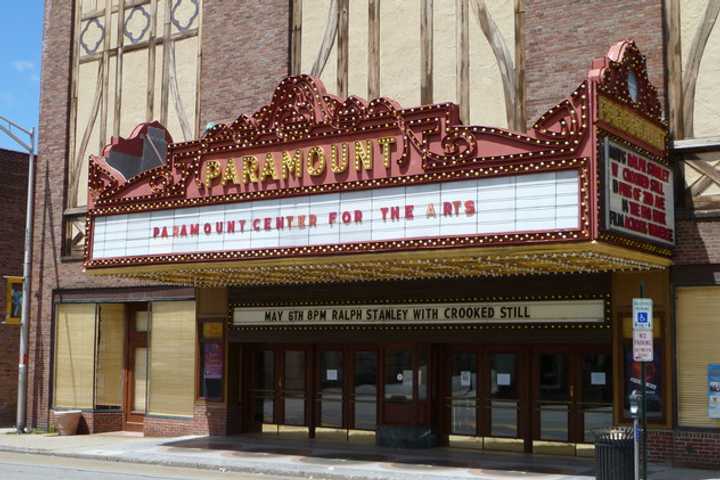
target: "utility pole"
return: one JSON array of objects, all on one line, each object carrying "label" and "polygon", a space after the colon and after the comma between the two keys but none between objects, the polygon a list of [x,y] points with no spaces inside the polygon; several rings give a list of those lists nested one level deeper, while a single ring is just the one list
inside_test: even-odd
[{"label": "utility pole", "polygon": [[[28,130],[0,115],[0,130],[10,137],[28,153],[28,176],[25,227],[24,244],[23,275],[23,292],[21,316],[18,375],[17,410],[16,423],[17,433],[24,433],[26,425],[26,403],[27,381],[28,347],[30,290],[32,261],[33,211],[34,189],[34,171],[36,155],[36,132],[35,128]],[[29,144],[18,136],[23,134],[28,137]]]}]

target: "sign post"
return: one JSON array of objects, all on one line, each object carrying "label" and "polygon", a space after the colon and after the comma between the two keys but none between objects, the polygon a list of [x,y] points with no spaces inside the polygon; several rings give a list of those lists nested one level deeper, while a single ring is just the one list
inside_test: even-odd
[{"label": "sign post", "polygon": [[647,476],[647,421],[646,362],[653,362],[653,304],[652,299],[644,298],[644,282],[641,282],[640,289],[640,298],[633,298],[633,361],[640,362],[641,368],[641,406],[640,417],[642,433],[642,474],[641,479],[646,480]]}]

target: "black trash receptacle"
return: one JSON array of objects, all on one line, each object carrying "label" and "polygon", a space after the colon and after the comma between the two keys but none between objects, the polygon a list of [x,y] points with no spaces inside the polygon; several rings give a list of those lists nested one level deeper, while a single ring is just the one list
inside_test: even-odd
[{"label": "black trash receptacle", "polygon": [[634,453],[633,428],[614,428],[596,433],[595,449],[596,469],[596,480],[634,480]]}]

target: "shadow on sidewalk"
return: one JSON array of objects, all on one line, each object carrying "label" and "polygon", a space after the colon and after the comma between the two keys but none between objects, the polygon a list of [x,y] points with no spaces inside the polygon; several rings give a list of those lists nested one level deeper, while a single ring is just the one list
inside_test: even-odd
[{"label": "shadow on sidewalk", "polygon": [[347,466],[379,463],[393,470],[432,471],[460,468],[476,473],[485,473],[489,470],[543,474],[594,476],[594,461],[589,458],[537,455],[439,447],[430,449],[400,449],[379,447],[367,444],[336,443],[309,439],[282,439],[249,434],[224,437],[205,437],[164,443],[163,448],[174,453],[186,453],[190,450],[202,450],[223,451],[235,458],[271,459],[282,457],[294,457],[297,462],[321,466]]}]

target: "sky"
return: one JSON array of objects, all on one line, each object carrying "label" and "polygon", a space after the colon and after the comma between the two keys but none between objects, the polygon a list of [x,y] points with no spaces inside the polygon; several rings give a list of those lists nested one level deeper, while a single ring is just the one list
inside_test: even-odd
[{"label": "sky", "polygon": [[[28,129],[37,127],[39,114],[39,95],[40,89],[43,0],[22,0],[20,1],[4,1],[2,13],[0,17],[0,115],[9,119]],[[0,147],[17,150],[22,148],[0,131]]]}]

